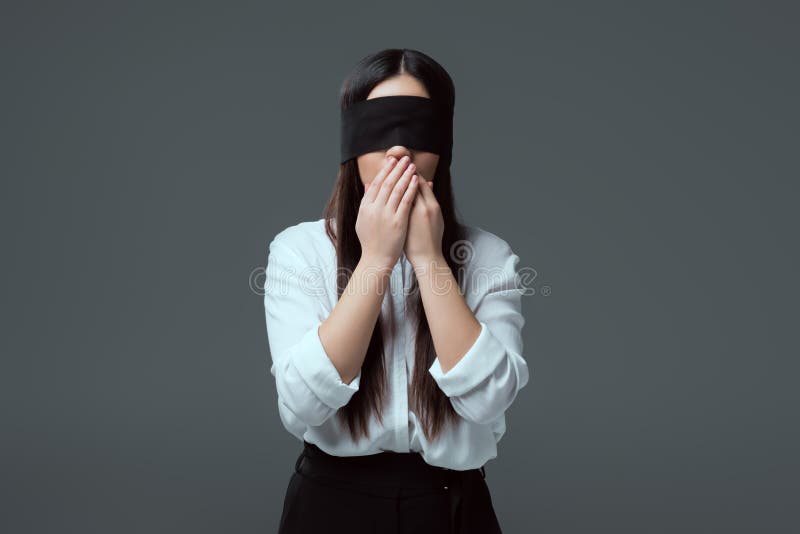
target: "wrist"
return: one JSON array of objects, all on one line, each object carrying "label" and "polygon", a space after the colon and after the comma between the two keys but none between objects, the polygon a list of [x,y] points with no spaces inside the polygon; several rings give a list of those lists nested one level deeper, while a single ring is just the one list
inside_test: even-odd
[{"label": "wrist", "polygon": [[398,260],[398,258],[368,253],[363,253],[359,261],[359,265],[367,269],[379,272],[387,272],[390,274]]},{"label": "wrist", "polygon": [[429,276],[444,269],[450,269],[444,257],[441,253],[431,253],[409,257],[408,258],[418,277]]}]

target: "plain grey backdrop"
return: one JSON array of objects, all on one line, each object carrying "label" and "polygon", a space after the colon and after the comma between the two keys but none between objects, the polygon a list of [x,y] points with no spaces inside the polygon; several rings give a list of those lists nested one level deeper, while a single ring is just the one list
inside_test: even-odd
[{"label": "plain grey backdrop", "polygon": [[[319,218],[337,173],[339,85],[359,58],[385,47],[408,47],[428,53],[448,69],[457,87],[453,176],[458,209],[466,221],[501,235],[536,273],[537,294],[525,297],[525,354],[532,376],[507,415],[508,430],[486,472],[495,507],[506,533],[798,532],[798,513],[798,222],[798,9],[793,2],[614,2],[501,4],[349,3],[275,5],[264,2],[108,3],[4,1],[0,21],[2,52],[2,319],[0,531],[11,533],[274,533],[300,443],[281,427],[269,362],[262,298],[251,286],[273,236],[288,225]],[[330,522],[356,521],[344,513]]]}]

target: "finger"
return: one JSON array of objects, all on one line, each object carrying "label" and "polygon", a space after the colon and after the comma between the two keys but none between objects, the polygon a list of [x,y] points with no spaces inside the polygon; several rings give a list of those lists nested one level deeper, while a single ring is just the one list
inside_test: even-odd
[{"label": "finger", "polygon": [[415,171],[415,166],[412,164],[407,167],[405,171],[395,184],[390,196],[387,200],[387,206],[396,211],[401,198],[405,191]]},{"label": "finger", "polygon": [[423,175],[418,172],[417,173],[419,177],[420,185],[420,191],[425,188],[422,186],[432,186],[433,184],[433,180],[429,180]]},{"label": "finger", "polygon": [[403,216],[407,216],[412,204],[419,195],[417,194],[419,182],[417,175],[414,175],[411,180],[402,197],[398,206],[397,213]]},{"label": "finger", "polygon": [[395,185],[387,202],[387,207],[396,212],[402,197],[407,189],[414,175],[412,166],[409,166],[400,178]]},{"label": "finger", "polygon": [[386,177],[396,164],[396,160],[393,158],[389,158],[381,169],[370,183],[370,185],[375,185],[375,187],[370,187],[368,192],[365,192],[365,200],[369,202],[374,202],[381,184]]},{"label": "finger", "polygon": [[425,186],[421,188],[421,195],[424,199],[426,204],[433,205],[437,203],[436,198],[432,190],[432,182],[426,181]]},{"label": "finger", "polygon": [[363,193],[361,202],[363,203],[368,202],[368,194],[370,187],[372,184],[372,182],[368,182],[364,187],[364,193]]},{"label": "finger", "polygon": [[424,176],[424,175],[419,172],[418,168],[416,172],[418,183],[418,193],[412,205],[416,205],[418,198],[424,205],[423,191],[428,185],[428,180]]},{"label": "finger", "polygon": [[382,204],[386,204],[391,193],[397,182],[404,172],[408,172],[408,167],[413,164],[410,163],[410,158],[404,157],[397,163],[386,178],[379,187],[376,186],[377,192],[376,190],[375,202]]}]

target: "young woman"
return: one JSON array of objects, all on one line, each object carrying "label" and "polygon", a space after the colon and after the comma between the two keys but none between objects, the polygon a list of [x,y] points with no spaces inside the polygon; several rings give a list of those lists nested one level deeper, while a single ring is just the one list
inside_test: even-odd
[{"label": "young woman", "polygon": [[364,58],[343,85],[341,97],[342,128],[340,168],[334,190],[321,220],[300,222],[279,232],[269,245],[264,304],[281,423],[304,444],[288,484],[279,525],[280,534],[323,533],[501,533],[486,480],[485,462],[497,456],[497,444],[505,432],[505,413],[530,376],[522,351],[521,289],[516,270],[519,258],[502,238],[478,227],[461,224],[456,217],[450,173],[454,87],[448,72],[426,54],[408,49],[388,49]]}]

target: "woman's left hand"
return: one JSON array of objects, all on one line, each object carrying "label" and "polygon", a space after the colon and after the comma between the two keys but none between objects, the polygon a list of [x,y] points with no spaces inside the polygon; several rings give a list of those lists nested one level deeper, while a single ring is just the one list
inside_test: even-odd
[{"label": "woman's left hand", "polygon": [[428,181],[417,171],[419,183],[418,190],[410,210],[407,234],[404,246],[404,253],[413,266],[437,259],[442,255],[442,243],[444,228],[444,222],[440,206],[432,191],[432,181]]}]

